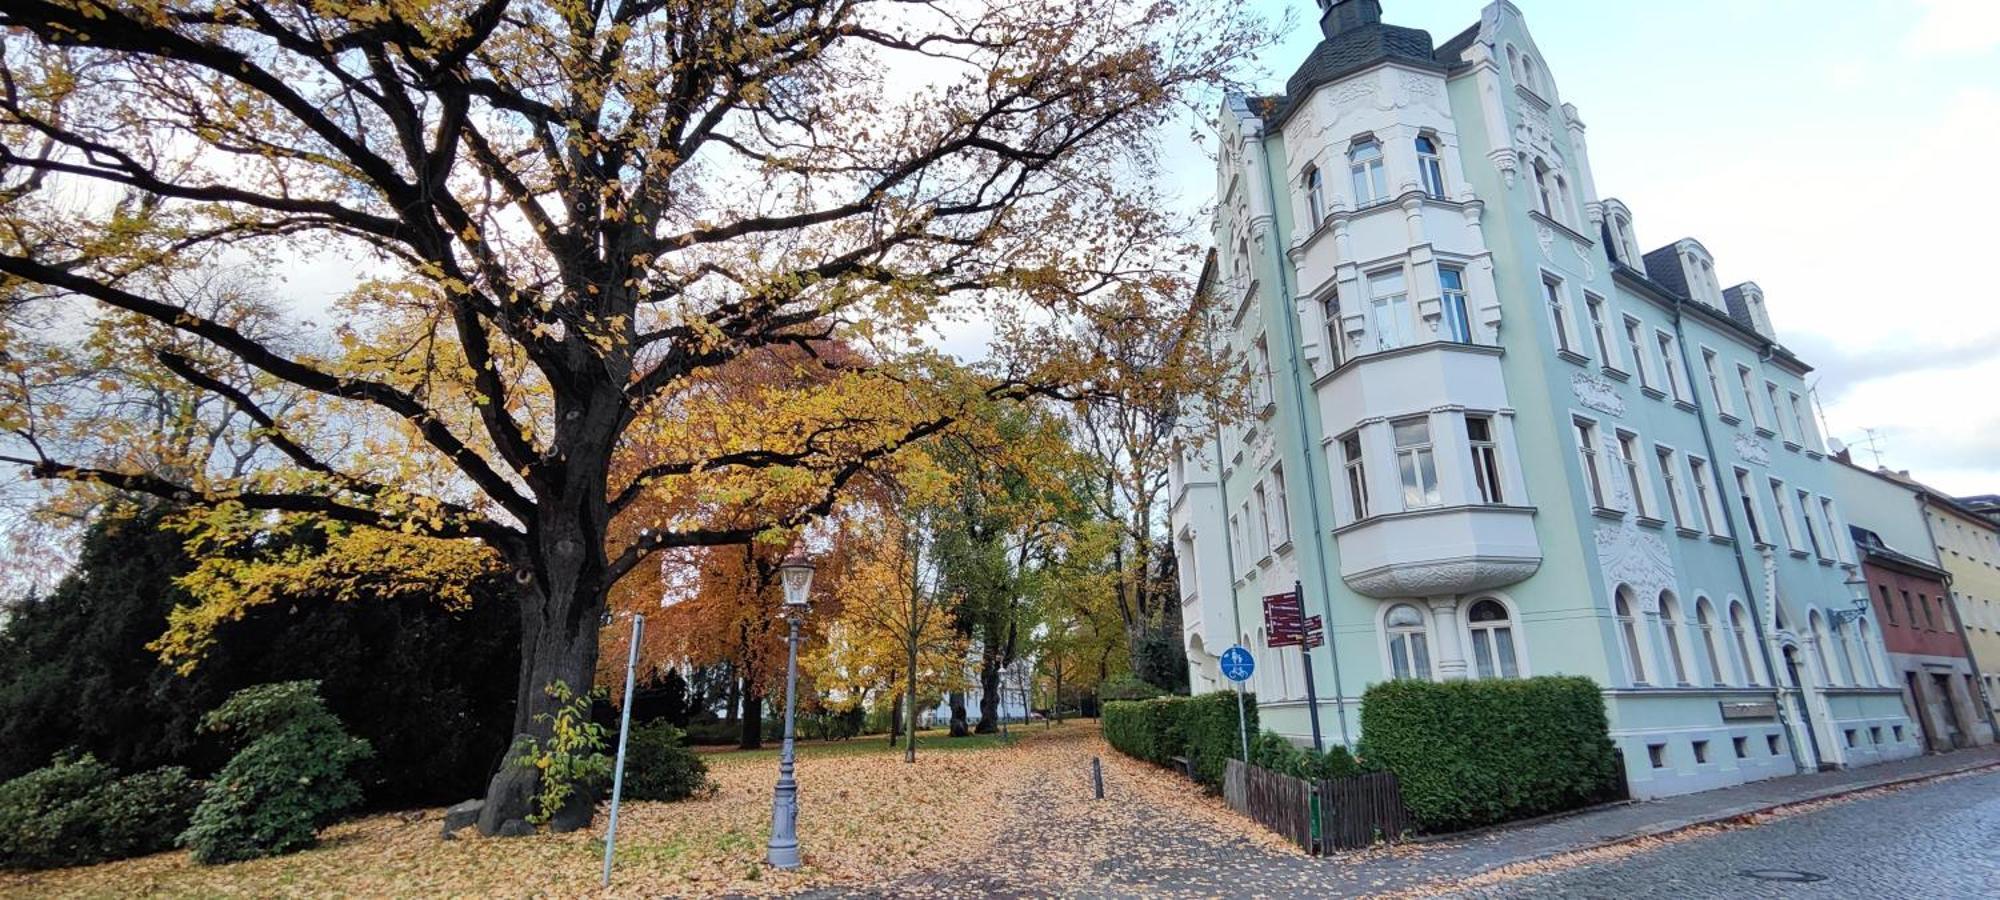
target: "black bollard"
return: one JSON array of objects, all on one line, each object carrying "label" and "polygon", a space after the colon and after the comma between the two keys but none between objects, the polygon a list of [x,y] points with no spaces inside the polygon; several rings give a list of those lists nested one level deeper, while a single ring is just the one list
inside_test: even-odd
[{"label": "black bollard", "polygon": [[1104,799],[1104,787],[1101,763],[1101,759],[1094,756],[1092,762],[1092,775],[1095,799]]}]

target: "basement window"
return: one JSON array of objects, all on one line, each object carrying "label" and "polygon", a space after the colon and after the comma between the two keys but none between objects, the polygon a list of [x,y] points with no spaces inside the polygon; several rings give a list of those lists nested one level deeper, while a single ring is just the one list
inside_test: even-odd
[{"label": "basement window", "polygon": [[1892,726],[1892,730],[1896,743],[1902,743],[1904,740],[1904,731],[1903,726]]},{"label": "basement window", "polygon": [[1731,738],[1736,759],[1742,759],[1747,758],[1748,753],[1747,748],[1747,737],[1738,737]]},{"label": "basement window", "polygon": [[1708,752],[1709,742],[1705,740],[1692,741],[1692,749],[1696,764],[1704,764],[1708,762]]},{"label": "basement window", "polygon": [[1649,744],[1647,749],[1652,768],[1658,769],[1666,767],[1666,744]]},{"label": "basement window", "polygon": [[1847,747],[1852,748],[1857,746],[1857,742],[1856,729],[1843,729],[1845,742]]},{"label": "basement window", "polygon": [[1767,746],[1770,754],[1774,756],[1780,755],[1781,751],[1779,735],[1775,734],[1766,735]]},{"label": "basement window", "polygon": [[1882,743],[1882,730],[1880,726],[1871,726],[1869,730],[1871,744],[1878,744]]}]

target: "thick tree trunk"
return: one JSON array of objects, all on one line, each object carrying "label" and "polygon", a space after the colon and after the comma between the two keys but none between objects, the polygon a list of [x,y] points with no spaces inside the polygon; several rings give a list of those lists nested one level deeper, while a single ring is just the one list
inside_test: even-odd
[{"label": "thick tree trunk", "polygon": [[903,693],[899,691],[894,696],[891,715],[891,728],[889,736],[889,743],[891,747],[897,746],[899,738],[903,736],[903,714],[905,697]]},{"label": "thick tree trunk", "polygon": [[734,665],[728,666],[730,676],[726,698],[724,721],[727,725],[734,726],[738,721],[738,705],[740,701],[740,681],[735,675]]},{"label": "thick tree trunk", "polygon": [[739,744],[740,749],[760,749],[762,745],[763,707],[763,697],[753,690],[751,685],[746,684]]},{"label": "thick tree trunk", "polygon": [[971,733],[967,714],[966,700],[964,691],[955,690],[948,693],[951,717],[949,725],[949,734],[953,737],[965,737]]},{"label": "thick tree trunk", "polygon": [[975,730],[977,734],[990,734],[999,730],[999,711],[1001,696],[1000,674],[1001,666],[997,648],[982,652],[980,676],[981,695],[979,703],[980,715]]}]

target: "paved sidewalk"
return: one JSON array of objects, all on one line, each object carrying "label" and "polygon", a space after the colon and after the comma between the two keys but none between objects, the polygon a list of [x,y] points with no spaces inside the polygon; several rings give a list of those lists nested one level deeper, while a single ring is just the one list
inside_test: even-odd
[{"label": "paved sidewalk", "polygon": [[1015,796],[1017,822],[1004,845],[952,868],[875,885],[814,893],[820,897],[887,896],[1227,896],[1231,897],[1358,896],[1409,892],[1448,893],[1455,882],[1507,866],[1729,820],[1769,809],[1958,772],[2000,766],[2000,748],[1982,748],[1849,770],[1794,776],[1661,800],[1621,804],[1517,826],[1325,858],[1312,858],[1276,850],[1212,826],[1189,822],[1121,788],[1128,760],[1106,760],[1107,801],[1092,801],[1068,778],[1052,778]]}]

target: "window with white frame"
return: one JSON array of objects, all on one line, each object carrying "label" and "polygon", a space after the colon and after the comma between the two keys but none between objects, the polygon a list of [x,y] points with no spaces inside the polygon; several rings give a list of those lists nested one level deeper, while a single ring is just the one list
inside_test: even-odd
[{"label": "window with white frame", "polygon": [[1678,361],[1678,350],[1673,336],[1665,331],[1656,330],[1655,337],[1660,356],[1663,379],[1666,383],[1665,388],[1675,400],[1686,400],[1685,391]]},{"label": "window with white frame", "polygon": [[1266,491],[1263,484],[1259,483],[1253,489],[1253,494],[1256,517],[1258,545],[1256,555],[1260,559],[1269,555],[1272,544],[1271,520]]},{"label": "window with white frame", "polygon": [[1834,558],[1843,562],[1851,562],[1848,543],[1840,538],[1843,533],[1837,526],[1832,500],[1823,497],[1818,500],[1822,520],[1825,525],[1827,534],[1834,548]]},{"label": "window with white frame", "polygon": [[1851,639],[1851,633],[1840,620],[1831,619],[1831,631],[1840,667],[1840,671],[1843,682],[1850,685],[1860,685],[1858,668],[1853,657]]},{"label": "window with white frame", "polygon": [[1330,366],[1339,366],[1343,360],[1344,338],[1341,322],[1341,307],[1337,290],[1330,289],[1321,302],[1321,306],[1327,340],[1328,358]]},{"label": "window with white frame", "polygon": [[1747,614],[1741,601],[1734,601],[1730,607],[1730,624],[1735,652],[1734,661],[1740,684],[1744,686],[1757,685],[1759,681],[1751,648],[1750,628]]},{"label": "window with white frame", "polygon": [[1543,281],[1545,297],[1553,325],[1558,351],[1575,352],[1569,333],[1569,325],[1563,284],[1560,279],[1545,274]]},{"label": "window with white frame", "polygon": [[1353,519],[1358,521],[1369,517],[1369,498],[1365,465],[1359,433],[1355,432],[1341,438],[1343,462]]},{"label": "window with white frame", "polygon": [[1504,503],[1504,498],[1492,418],[1484,415],[1467,415],[1465,421],[1468,437],[1471,461],[1481,501],[1490,504]]},{"label": "window with white frame", "polygon": [[1422,613],[1411,604],[1397,604],[1385,613],[1385,630],[1393,678],[1431,680],[1431,666],[1428,648],[1425,620]]},{"label": "window with white frame", "polygon": [[1712,534],[1722,534],[1720,527],[1720,518],[1715,515],[1714,508],[1713,489],[1710,482],[1708,463],[1702,458],[1690,456],[1688,460],[1690,471],[1690,483],[1694,491],[1693,504],[1698,514],[1702,530]]},{"label": "window with white frame", "polygon": [[1588,318],[1593,340],[1600,365],[1611,368],[1617,368],[1612,351],[1612,345],[1608,338],[1607,327],[1604,317],[1604,299],[1586,292],[1585,296]]},{"label": "window with white frame", "polygon": [[1409,510],[1441,504],[1441,498],[1428,418],[1418,417],[1392,422],[1392,428],[1397,465],[1402,487],[1404,507]]},{"label": "window with white frame", "polygon": [[1289,544],[1292,539],[1287,495],[1284,474],[1281,466],[1274,466],[1271,477],[1274,508],[1273,513],[1273,547]]},{"label": "window with white frame", "polygon": [[1589,420],[1578,417],[1572,420],[1582,471],[1589,488],[1592,505],[1600,509],[1608,508],[1599,456],[1596,425]]},{"label": "window with white frame", "polygon": [[1510,617],[1507,608],[1494,598],[1483,598],[1472,604],[1468,613],[1467,621],[1471,639],[1476,675],[1480,678],[1519,678],[1519,670]]},{"label": "window with white frame", "polygon": [[1238,515],[1232,514],[1229,518],[1229,525],[1231,549],[1240,571],[1243,566],[1249,559],[1243,542],[1241,521]]},{"label": "window with white frame", "polygon": [[1705,372],[1712,396],[1719,412],[1725,415],[1734,415],[1733,403],[1721,384],[1716,352],[1707,348],[1702,348],[1701,353]]},{"label": "window with white frame", "polygon": [[1470,323],[1468,315],[1464,273],[1462,269],[1450,266],[1439,266],[1438,271],[1440,286],[1441,319],[1440,336],[1446,340],[1462,343],[1472,343]]},{"label": "window with white frame", "polygon": [[1372,138],[1365,138],[1352,145],[1348,155],[1353,189],[1357,207],[1365,207],[1387,199],[1386,177],[1381,146]]},{"label": "window with white frame", "polygon": [[1274,402],[1273,377],[1269,352],[1264,338],[1260,336],[1253,342],[1253,382],[1255,407],[1259,410],[1265,409]]},{"label": "window with white frame", "polygon": [[1788,514],[1791,505],[1786,496],[1784,484],[1779,479],[1771,478],[1768,483],[1774,504],[1774,512],[1781,525],[1781,529],[1786,539],[1788,550],[1803,550],[1792,516]]},{"label": "window with white frame", "polygon": [[1746,366],[1739,364],[1737,370],[1744,407],[1754,427],[1763,428],[1767,427],[1762,410],[1758,406],[1756,402],[1753,387],[1753,379],[1750,369]]},{"label": "window with white frame", "polygon": [[1680,634],[1682,626],[1677,599],[1671,591],[1664,591],[1659,595],[1661,629],[1664,639],[1663,645],[1668,659],[1668,668],[1675,684],[1685,685],[1690,683],[1683,655]]},{"label": "window with white frame", "polygon": [[1439,149],[1435,138],[1429,135],[1419,135],[1415,141],[1419,172],[1423,183],[1423,191],[1432,198],[1445,199],[1445,185]]},{"label": "window with white frame", "polygon": [[1646,669],[1637,621],[1634,617],[1636,603],[1633,599],[1630,588],[1620,584],[1614,596],[1614,612],[1623,641],[1629,676],[1632,683],[1642,685],[1648,682]]},{"label": "window with white frame", "polygon": [[1715,615],[1711,601],[1707,597],[1697,596],[1696,625],[1700,632],[1704,651],[1706,655],[1711,686],[1722,686],[1725,682],[1720,661],[1719,648],[1715,638]]},{"label": "window with white frame", "polygon": [[1780,400],[1779,388],[1774,382],[1766,381],[1765,387],[1775,429],[1785,442],[1794,442],[1794,437],[1786,427],[1783,410]]},{"label": "window with white frame", "polygon": [[1562,206],[1559,179],[1542,160],[1538,159],[1532,164],[1539,210],[1545,217],[1558,222],[1564,221],[1560,213]]},{"label": "window with white frame", "polygon": [[1404,271],[1400,268],[1370,274],[1368,279],[1373,325],[1378,350],[1387,350],[1411,344],[1411,321]]},{"label": "window with white frame", "polygon": [[1800,394],[1796,392],[1788,392],[1788,406],[1793,426],[1793,435],[1796,442],[1802,445],[1811,446],[1811,442],[1807,440],[1808,431],[1807,427],[1808,419],[1803,414]]},{"label": "window with white frame", "polygon": [[1623,320],[1623,325],[1626,347],[1632,367],[1636,374],[1642,387],[1652,387],[1645,353],[1642,335],[1642,326],[1639,320],[1627,315]]},{"label": "window with white frame", "polygon": [[1312,229],[1316,231],[1325,222],[1326,208],[1322,173],[1316,165],[1308,165],[1303,174],[1303,182],[1308,206],[1309,220]]},{"label": "window with white frame", "polygon": [[1734,471],[1738,499],[1754,544],[1765,544],[1762,525],[1757,512],[1757,504],[1755,499],[1749,471],[1737,467]]},{"label": "window with white frame", "polygon": [[1808,629],[1815,638],[1813,650],[1822,685],[1830,686],[1836,683],[1834,668],[1830,665],[1826,649],[1831,640],[1819,610],[1814,609],[1809,611]]},{"label": "window with white frame", "polygon": [[1624,472],[1632,498],[1632,509],[1640,518],[1652,518],[1652,511],[1649,506],[1645,482],[1638,455],[1638,437],[1634,433],[1621,430],[1616,433],[1618,447]]},{"label": "window with white frame", "polygon": [[1641,265],[1641,257],[1629,220],[1622,215],[1613,215],[1613,230],[1619,254],[1619,261],[1636,268]]},{"label": "window with white frame", "polygon": [[1669,508],[1675,525],[1683,528],[1688,527],[1689,523],[1677,475],[1676,452],[1670,448],[1656,446],[1656,461]]},{"label": "window with white frame", "polygon": [[1809,542],[1810,548],[1814,555],[1821,558],[1828,558],[1817,527],[1812,516],[1812,503],[1810,493],[1799,489],[1796,493],[1796,511]]}]

